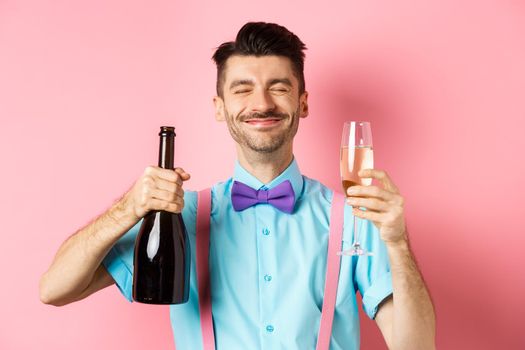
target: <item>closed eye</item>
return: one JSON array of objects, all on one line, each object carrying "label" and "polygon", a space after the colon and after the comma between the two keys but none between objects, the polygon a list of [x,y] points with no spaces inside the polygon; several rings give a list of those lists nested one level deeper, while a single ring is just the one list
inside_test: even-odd
[{"label": "closed eye", "polygon": [[282,80],[276,80],[278,81],[274,81],[272,85],[270,86],[269,90],[276,93],[286,93],[290,91],[291,89],[291,85],[287,84],[288,80],[285,81],[287,82],[283,82]]},{"label": "closed eye", "polygon": [[282,87],[277,88],[277,87],[275,88],[271,88],[270,91],[276,94],[285,94],[289,92],[289,89]]},{"label": "closed eye", "polygon": [[240,90],[236,90],[232,93],[235,94],[240,94],[247,93],[251,91],[251,89],[238,89]]}]

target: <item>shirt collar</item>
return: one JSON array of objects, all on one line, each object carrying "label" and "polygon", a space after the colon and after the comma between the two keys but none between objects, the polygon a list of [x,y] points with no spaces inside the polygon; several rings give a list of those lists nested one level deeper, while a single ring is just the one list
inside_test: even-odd
[{"label": "shirt collar", "polygon": [[297,201],[303,190],[303,183],[304,181],[295,158],[295,156],[289,166],[279,175],[269,183],[265,184],[256,178],[240,165],[239,161],[236,159],[233,180],[241,182],[257,190],[264,189],[271,189],[284,181],[289,180],[294,191],[295,197],[295,202]]}]

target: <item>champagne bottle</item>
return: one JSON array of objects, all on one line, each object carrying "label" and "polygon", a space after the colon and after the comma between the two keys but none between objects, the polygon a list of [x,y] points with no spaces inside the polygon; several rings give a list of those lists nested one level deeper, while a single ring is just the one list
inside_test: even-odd
[{"label": "champagne bottle", "polygon": [[[189,294],[190,250],[187,232],[181,214],[176,214],[164,211],[150,211],[144,218],[136,239],[134,257],[133,290],[133,299],[138,302],[153,304],[177,304],[187,302]],[[175,134],[174,127],[164,126],[160,130],[159,167],[167,169],[174,169],[174,144]]]}]

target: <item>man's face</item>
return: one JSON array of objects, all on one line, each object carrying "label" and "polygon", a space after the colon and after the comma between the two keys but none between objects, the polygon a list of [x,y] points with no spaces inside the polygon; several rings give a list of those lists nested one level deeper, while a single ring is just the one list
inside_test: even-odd
[{"label": "man's face", "polygon": [[307,92],[299,95],[298,81],[293,73],[291,61],[287,58],[279,56],[232,56],[227,60],[224,74],[223,97],[215,97],[216,119],[220,121],[226,120],[230,133],[235,141],[242,147],[247,147],[254,151],[261,153],[271,153],[279,149],[286,143],[291,143],[298,129],[299,118],[304,118],[308,115],[307,98]]}]

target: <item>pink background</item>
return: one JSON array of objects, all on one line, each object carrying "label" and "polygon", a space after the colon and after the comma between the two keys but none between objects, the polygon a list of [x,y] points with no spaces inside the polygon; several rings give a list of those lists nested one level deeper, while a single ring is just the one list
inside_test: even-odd
[{"label": "pink background", "polygon": [[[298,34],[308,46],[305,74],[310,95],[311,116],[302,120],[294,151],[303,173],[339,190],[338,150],[341,126],[344,119],[369,119],[373,126],[377,168],[387,169],[407,199],[406,212],[413,247],[437,308],[437,342],[440,349],[525,349],[523,326],[525,285],[523,245],[524,189],[525,45],[525,7],[522,1],[346,1],[334,2],[234,1],[230,2],[174,1],[40,1],[32,3],[4,0],[0,2],[0,149],[1,164],[0,349],[117,349],[173,349],[167,309],[127,303],[115,288],[109,288],[80,303],[60,308],[42,305],[38,298],[38,281],[62,241],[107,207],[129,187],[147,165],[156,163],[158,125],[173,124],[178,129],[176,162],[194,176],[186,188],[198,189],[230,176],[236,154],[225,124],[215,123],[211,99],[214,94],[215,69],[210,58],[216,45],[233,38],[241,25],[250,20],[276,21]],[[372,322],[363,320],[363,349],[384,349],[380,335]]]}]

